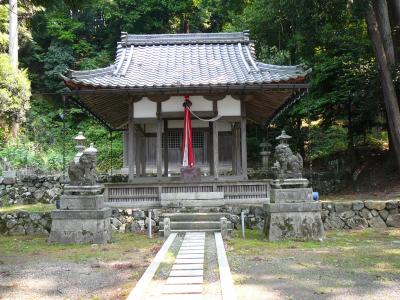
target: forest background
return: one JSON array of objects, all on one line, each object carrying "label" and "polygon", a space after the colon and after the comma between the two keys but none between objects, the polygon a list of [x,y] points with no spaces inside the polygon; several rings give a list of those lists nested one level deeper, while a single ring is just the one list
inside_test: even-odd
[{"label": "forest background", "polygon": [[[292,136],[292,147],[304,156],[308,165],[327,167],[332,161],[351,176],[359,173],[371,157],[381,157],[386,171],[396,172],[396,156],[388,130],[387,108],[385,104],[376,45],[368,25],[368,1],[330,0],[145,0],[138,1],[126,0],[38,0],[32,1],[22,0],[18,2],[19,28],[19,71],[13,70],[7,54],[9,9],[8,1],[0,1],[0,158],[6,158],[16,168],[30,168],[40,172],[59,172],[63,167],[63,146],[65,142],[67,162],[74,154],[73,138],[80,130],[99,150],[99,171],[106,172],[112,168],[120,168],[122,163],[122,133],[110,133],[85,112],[69,103],[64,112],[60,94],[65,88],[59,76],[69,69],[83,70],[107,66],[113,62],[117,43],[122,31],[139,34],[146,33],[215,32],[249,30],[256,47],[257,59],[272,64],[304,64],[312,68],[309,93],[289,109],[285,110],[273,124],[250,124],[248,131],[249,159],[254,162],[258,160],[259,145],[265,138],[274,146],[276,137],[283,128]],[[400,12],[399,0],[388,0],[387,4],[395,55],[394,63],[390,69],[396,93],[400,96],[400,46]],[[63,117],[66,123],[66,134],[63,133]],[[113,147],[110,153],[111,138]]]}]

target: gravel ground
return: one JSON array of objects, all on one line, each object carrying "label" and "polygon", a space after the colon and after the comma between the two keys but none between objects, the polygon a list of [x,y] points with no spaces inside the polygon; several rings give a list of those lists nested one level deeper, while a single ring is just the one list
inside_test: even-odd
[{"label": "gravel ground", "polygon": [[[333,251],[326,253],[320,250],[284,250],[280,255],[268,256],[249,256],[229,254],[230,265],[239,299],[249,299],[249,291],[252,300],[271,299],[383,299],[399,299],[400,291],[400,273],[383,272],[379,275],[360,269],[350,269],[342,266],[338,258],[337,263],[329,264],[325,263],[324,258],[328,253],[334,261],[336,255],[340,258],[340,254]],[[393,255],[393,259],[400,259],[399,255]]]},{"label": "gravel ground", "polygon": [[135,268],[135,263],[131,262],[114,262],[109,264],[96,262],[79,263],[60,261],[49,262],[45,261],[19,264],[10,266],[6,265],[0,265],[0,299],[81,299],[88,299],[101,296],[101,299],[122,299],[120,293],[127,282],[136,283],[131,280],[133,270],[141,272],[143,267]]}]

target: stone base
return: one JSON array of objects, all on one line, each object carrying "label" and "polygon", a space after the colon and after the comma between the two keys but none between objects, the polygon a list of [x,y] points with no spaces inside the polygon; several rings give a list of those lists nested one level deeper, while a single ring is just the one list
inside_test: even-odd
[{"label": "stone base", "polygon": [[63,243],[83,243],[102,244],[111,242],[111,227],[110,222],[111,212],[111,208],[104,208],[100,210],[56,210],[51,213],[52,221],[52,226],[48,242]]},{"label": "stone base", "polygon": [[284,189],[271,189],[270,194],[270,202],[273,203],[289,203],[308,202],[312,202],[312,195],[313,191],[312,188],[286,188]]},{"label": "stone base", "polygon": [[267,238],[272,241],[287,239],[310,240],[322,240],[324,237],[324,229],[321,217],[321,207],[320,203],[273,203],[269,204],[264,204],[265,219],[264,232]]},{"label": "stone base", "polygon": [[185,182],[199,182],[201,179],[201,172],[200,168],[194,167],[184,167],[182,168],[181,169],[181,179]]},{"label": "stone base", "polygon": [[308,187],[309,183],[309,182],[307,179],[303,178],[287,178],[287,179],[280,180],[282,179],[276,179],[271,181],[271,188],[281,189],[290,188],[304,188]]}]

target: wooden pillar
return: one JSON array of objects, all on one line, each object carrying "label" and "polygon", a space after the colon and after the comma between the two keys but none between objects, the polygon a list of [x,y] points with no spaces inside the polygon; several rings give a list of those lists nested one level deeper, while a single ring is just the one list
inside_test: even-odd
[{"label": "wooden pillar", "polygon": [[123,168],[127,168],[128,166],[128,156],[129,136],[128,131],[124,131],[123,134]]},{"label": "wooden pillar", "polygon": [[142,147],[141,148],[141,176],[144,177],[146,176],[146,156],[147,148],[146,137],[143,133],[141,139],[142,140],[141,143]]},{"label": "wooden pillar", "polygon": [[234,143],[235,153],[236,171],[236,175],[238,175],[242,174],[242,170],[241,153],[241,142],[240,144],[241,138],[241,131],[239,122],[236,122],[235,125],[235,145]]},{"label": "wooden pillar", "polygon": [[141,160],[141,150],[142,146],[141,142],[142,142],[141,138],[141,134],[137,127],[136,130],[135,140],[136,152],[135,161],[136,169],[135,167],[136,171],[135,173],[137,178],[141,176],[140,172]]},{"label": "wooden pillar", "polygon": [[215,121],[211,124],[213,124],[213,165],[213,175],[216,180],[219,176],[219,171],[218,173],[219,165],[219,154],[218,132],[218,121]]},{"label": "wooden pillar", "polygon": [[242,162],[241,166],[242,170],[242,175],[245,180],[248,176],[247,171],[247,141],[246,122],[246,118],[245,103],[242,99],[241,112],[241,116],[242,114],[241,121],[241,158]]},{"label": "wooden pillar", "polygon": [[134,123],[134,105],[133,101],[129,101],[129,105],[128,132],[128,137],[129,141],[128,148],[128,157],[129,177],[129,182],[133,180],[135,176],[135,161],[136,147],[135,143],[136,131]]},{"label": "wooden pillar", "polygon": [[168,147],[168,120],[165,119],[164,122],[164,176],[168,177],[169,160]]},{"label": "wooden pillar", "polygon": [[157,173],[157,177],[160,178],[161,178],[162,174],[162,119],[158,118],[157,121],[157,125],[156,144],[156,148],[157,146],[156,153],[156,159]]},{"label": "wooden pillar", "polygon": [[208,143],[208,159],[209,163],[210,175],[213,176],[214,174],[214,168],[213,149],[213,124],[211,121],[209,124]]},{"label": "wooden pillar", "polygon": [[[231,124],[232,142],[232,166],[232,175],[238,175],[238,159],[237,155],[238,149],[241,150],[238,147],[238,141],[237,130],[237,126],[236,122],[234,122]],[[240,159],[239,158],[239,163],[241,163]]]}]

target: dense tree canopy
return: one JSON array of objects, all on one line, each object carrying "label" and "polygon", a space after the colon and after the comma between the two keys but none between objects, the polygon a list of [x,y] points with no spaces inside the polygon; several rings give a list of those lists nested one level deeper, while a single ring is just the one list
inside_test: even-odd
[{"label": "dense tree canopy", "polygon": [[[383,149],[388,147],[386,116],[376,62],[365,18],[366,1],[330,0],[185,0],[147,0],[143,1],[127,0],[72,1],[49,0],[21,1],[21,24],[23,31],[20,52],[20,66],[27,69],[33,86],[32,108],[28,115],[28,121],[23,129],[25,139],[37,146],[35,151],[46,157],[43,153],[61,153],[61,141],[63,136],[60,129],[62,109],[59,97],[55,93],[65,88],[58,75],[69,69],[87,69],[105,66],[113,61],[116,43],[122,30],[132,33],[216,32],[249,29],[255,42],[258,59],[269,63],[288,64],[305,64],[313,69],[310,79],[311,86],[308,95],[281,115],[267,130],[259,125],[251,125],[249,131],[249,142],[250,156],[256,160],[258,151],[257,145],[266,136],[273,142],[273,138],[282,127],[295,136],[294,146],[308,158],[327,157],[341,151],[353,164],[357,164],[354,153],[361,147],[378,147]],[[78,129],[86,129],[90,123],[92,133],[99,141],[104,150],[104,169],[109,165],[106,138],[109,133],[91,120],[80,109],[74,108],[67,117],[69,131],[67,139],[71,139]],[[0,4],[0,51],[6,51],[7,7]],[[115,134],[114,163],[120,163],[121,142],[119,136]],[[399,90],[400,72],[398,65],[393,68],[394,82]],[[58,157],[48,166],[60,168]],[[398,36],[400,25],[394,25],[393,34]],[[398,41],[394,39],[397,57],[399,52]],[[48,132],[36,130],[47,127]],[[72,148],[67,151],[70,156],[73,152]],[[321,138],[325,133],[329,138]]]}]

